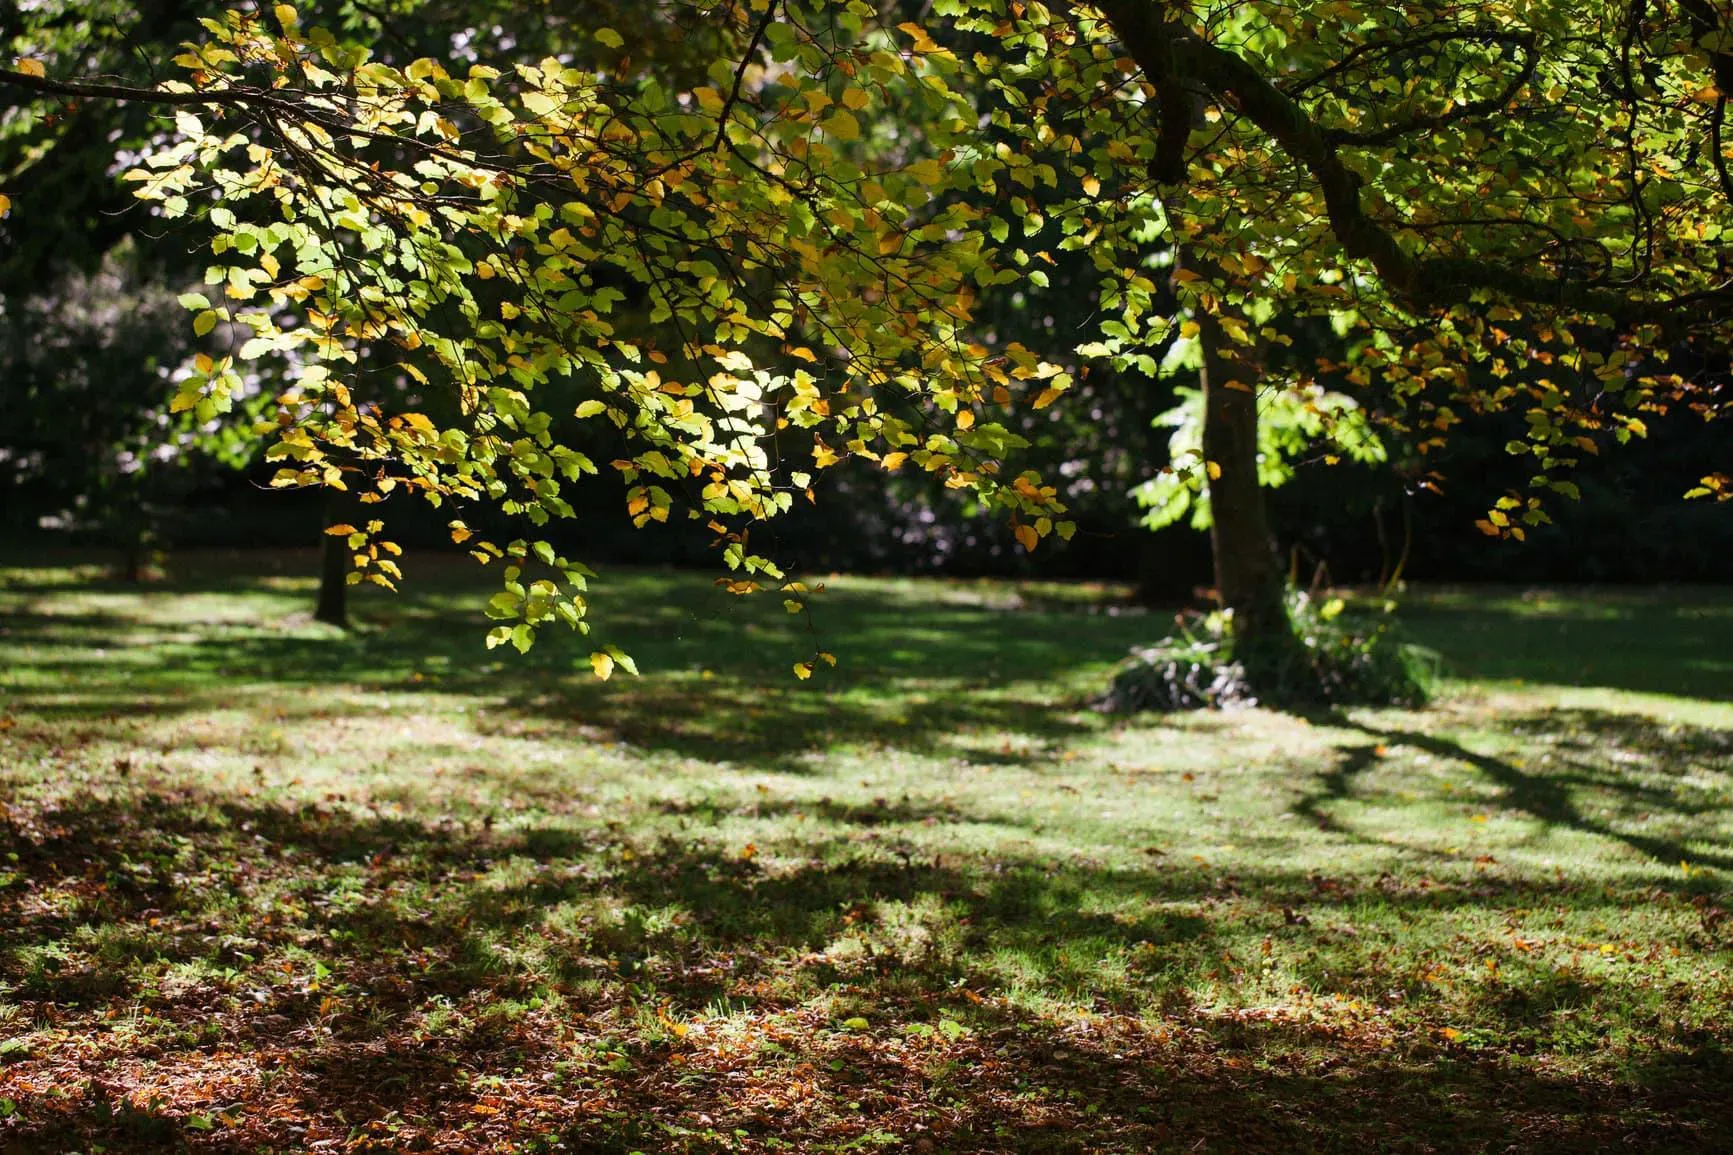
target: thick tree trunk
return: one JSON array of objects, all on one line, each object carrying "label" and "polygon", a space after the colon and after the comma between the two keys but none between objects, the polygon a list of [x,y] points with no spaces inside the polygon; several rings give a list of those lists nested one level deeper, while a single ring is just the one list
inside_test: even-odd
[{"label": "thick tree trunk", "polygon": [[1203,355],[1204,428],[1203,441],[1212,518],[1211,543],[1216,584],[1222,608],[1230,612],[1235,654],[1261,695],[1274,677],[1289,683],[1299,672],[1299,648],[1286,610],[1283,576],[1275,554],[1264,492],[1258,480],[1258,367],[1253,358],[1231,343],[1217,317],[1201,309],[1196,316]]},{"label": "thick tree trunk", "polygon": [[[315,619],[345,629],[349,626],[347,614],[347,579],[350,569],[350,555],[345,537],[326,535],[323,539],[322,561]],[[336,525],[343,521],[343,503],[334,496],[327,496],[324,521],[326,526]]]}]

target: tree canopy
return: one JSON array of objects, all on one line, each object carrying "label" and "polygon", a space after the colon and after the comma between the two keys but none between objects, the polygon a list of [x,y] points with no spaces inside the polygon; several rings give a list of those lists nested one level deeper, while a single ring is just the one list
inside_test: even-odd
[{"label": "tree canopy", "polygon": [[[1449,4],[1400,0],[1038,3],[938,0],[920,21],[865,1],[754,0],[691,9],[681,52],[653,51],[611,27],[589,28],[548,56],[385,61],[362,40],[322,30],[289,3],[209,17],[154,85],[85,75],[57,60],[20,59],[0,80],[54,104],[110,102],[151,108],[163,127],[125,175],[161,218],[195,220],[210,254],[204,290],[184,295],[194,333],[211,341],[172,406],[212,421],[231,410],[250,362],[279,362],[292,382],[254,429],[280,464],[277,485],[348,488],[370,507],[410,494],[451,512],[451,537],[506,568],[491,641],[527,648],[541,623],[586,626],[585,567],[537,531],[552,518],[596,516],[576,498],[585,476],[612,469],[628,483],[625,514],[641,525],[685,516],[712,526],[738,592],[776,586],[798,612],[806,591],[749,541],[752,526],[814,496],[825,469],[848,457],[928,472],[1008,516],[1024,549],[1073,531],[1055,487],[1018,466],[1010,413],[1056,404],[1093,363],[1138,373],[1175,354],[1204,364],[1224,420],[1254,423],[1238,454],[1205,423],[1197,472],[1221,520],[1235,478],[1256,486],[1255,385],[1287,335],[1276,315],[1327,317],[1343,337],[1340,354],[1285,369],[1292,384],[1324,371],[1401,402],[1423,449],[1447,436],[1465,410],[1522,409],[1536,485],[1569,494],[1579,456],[1643,432],[1645,411],[1684,404],[1713,417],[1724,402],[1715,386],[1669,371],[1680,345],[1724,342],[1733,304],[1722,233],[1733,221],[1724,114],[1733,83],[1733,21],[1704,0],[1583,6],[1566,0]],[[1087,253],[1101,282],[1091,331],[1031,350],[979,321],[982,299],[1039,285],[1066,252]],[[363,575],[387,585],[401,577],[383,512],[345,530]],[[1546,513],[1536,492],[1500,496],[1482,528],[1516,536]],[[462,518],[478,502],[528,523],[517,541],[484,541]],[[618,455],[598,462],[569,431],[600,423]],[[33,193],[27,183],[9,189],[15,228]],[[600,674],[625,656],[597,649]]]}]

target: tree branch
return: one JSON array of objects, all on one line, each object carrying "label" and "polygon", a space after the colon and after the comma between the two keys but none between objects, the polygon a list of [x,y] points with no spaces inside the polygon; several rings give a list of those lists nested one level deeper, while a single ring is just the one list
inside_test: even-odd
[{"label": "tree branch", "polygon": [[0,67],[0,83],[55,96],[150,104],[185,106],[239,105],[256,104],[278,106],[286,103],[265,90],[240,87],[185,92],[96,82],[65,82]]},{"label": "tree branch", "polygon": [[1129,53],[1153,84],[1188,82],[1204,86],[1264,132],[1318,183],[1333,235],[1349,257],[1369,263],[1392,294],[1422,309],[1466,303],[1482,290],[1515,301],[1612,317],[1618,324],[1678,324],[1691,309],[1704,321],[1703,310],[1733,307],[1733,284],[1669,298],[1647,298],[1557,275],[1540,274],[1478,258],[1417,258],[1404,249],[1392,230],[1366,214],[1361,198],[1362,179],[1343,162],[1337,146],[1304,108],[1241,56],[1186,32],[1175,32],[1175,25],[1163,18],[1167,5],[1159,0],[1095,0]]},{"label": "tree branch", "polygon": [[1495,113],[1504,108],[1532,78],[1539,64],[1539,52],[1534,37],[1524,34],[1489,34],[1464,30],[1460,36],[1439,35],[1436,40],[1445,41],[1456,39],[1494,40],[1523,48],[1524,57],[1516,75],[1495,95],[1454,108],[1438,116],[1418,116],[1369,132],[1352,132],[1345,130],[1332,130],[1325,134],[1333,143],[1345,143],[1365,147],[1384,144],[1410,134],[1438,129],[1453,123]]},{"label": "tree branch", "polygon": [[741,98],[746,71],[757,55],[760,46],[775,17],[779,0],[771,0],[756,27],[734,73],[732,86],[718,115],[718,125],[716,137],[711,150],[719,150],[726,143],[726,131],[732,111]]}]

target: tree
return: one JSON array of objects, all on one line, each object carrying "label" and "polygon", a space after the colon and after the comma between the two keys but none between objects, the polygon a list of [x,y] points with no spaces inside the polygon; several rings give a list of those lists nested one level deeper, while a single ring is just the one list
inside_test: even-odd
[{"label": "tree", "polygon": [[[1275,313],[1328,316],[1351,341],[1333,372],[1411,404],[1429,439],[1446,436],[1459,408],[1527,407],[1536,486],[1567,492],[1576,455],[1641,432],[1645,406],[1716,403],[1665,365],[1672,344],[1722,339],[1733,299],[1719,239],[1733,217],[1722,123],[1733,70],[1728,19],[1707,4],[1637,1],[1588,14],[1567,0],[1460,7],[1408,0],[1183,3],[1101,0],[1094,6],[937,0],[933,23],[886,27],[872,4],[751,1],[711,11],[705,73],[640,66],[619,31],[593,28],[593,67],[563,61],[388,64],[303,23],[294,7],[226,14],[174,60],[181,79],[143,86],[54,77],[26,61],[0,81],[58,99],[142,102],[173,118],[176,134],[127,176],[159,214],[209,226],[211,292],[189,300],[195,333],[242,325],[253,335],[179,388],[174,407],[217,416],[231,404],[240,365],[271,353],[304,365],[260,433],[282,465],[278,483],[350,489],[369,507],[409,493],[447,509],[485,502],[530,524],[524,539],[496,545],[453,518],[452,537],[506,566],[490,642],[530,646],[536,626],[559,619],[586,631],[585,570],[534,530],[576,512],[567,487],[606,466],[628,482],[626,514],[640,525],[681,514],[712,526],[739,593],[774,585],[798,611],[806,590],[749,545],[750,527],[810,497],[821,472],[846,456],[929,471],[1008,516],[1024,549],[1072,531],[1055,488],[1007,464],[1024,441],[1003,422],[1007,409],[1052,405],[1070,388],[1078,356],[1135,368],[1159,344],[1195,341],[1204,372],[1202,442],[1220,588],[1240,642],[1279,651],[1289,638],[1258,480],[1257,394]],[[1005,285],[1045,282],[1052,249],[1089,252],[1104,282],[1097,339],[1042,354],[980,333],[977,300]],[[629,447],[604,467],[570,445],[541,399],[561,379],[580,391],[576,418],[612,424]],[[386,407],[366,348],[393,348],[389,368],[453,400],[454,420]],[[358,573],[388,586],[401,576],[379,517],[347,533]],[[1514,535],[1546,513],[1536,493],[1502,496],[1484,528]],[[628,297],[645,302],[654,333],[624,337],[613,320]],[[604,675],[620,657],[604,647],[593,660]]]},{"label": "tree", "polygon": [[[1724,98],[1708,78],[1723,66],[1717,25],[1703,10],[1609,5],[1587,18],[1576,5],[1180,5],[1120,1],[1098,5],[1122,51],[1107,64],[1060,35],[1025,66],[1055,90],[1096,88],[1090,72],[1135,71],[1141,80],[1136,122],[1099,112],[1098,133],[1133,125],[1096,158],[1094,181],[1122,180],[1113,208],[1126,220],[1153,220],[1181,259],[1171,267],[1187,283],[1205,380],[1203,441],[1212,498],[1218,583],[1241,639],[1280,657],[1288,635],[1257,476],[1255,385],[1261,380],[1272,302],[1288,313],[1324,313],[1359,336],[1350,378],[1430,407],[1423,420],[1443,432],[1457,419],[1453,407],[1531,406],[1535,484],[1573,492],[1567,472],[1602,432],[1640,433],[1639,408],[1688,397],[1655,363],[1662,332],[1712,331],[1724,320],[1725,290],[1713,244],[1729,208],[1720,122]],[[1533,522],[1546,516],[1532,496],[1506,495],[1482,524],[1489,532],[1523,534],[1511,511]],[[1477,361],[1522,385],[1485,388],[1467,370]],[[1107,352],[1119,354],[1148,335],[1110,331]],[[1134,242],[1119,275],[1135,287],[1139,262]],[[1142,164],[1146,180],[1125,183],[1125,170]],[[1421,393],[1442,382],[1442,401]]]}]

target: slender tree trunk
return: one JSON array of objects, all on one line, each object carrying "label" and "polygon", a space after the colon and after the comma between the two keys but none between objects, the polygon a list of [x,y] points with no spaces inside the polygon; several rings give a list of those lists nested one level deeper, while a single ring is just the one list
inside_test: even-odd
[{"label": "slender tree trunk", "polygon": [[[327,535],[323,537],[322,561],[315,619],[345,629],[349,626],[347,614],[347,579],[350,569],[350,555],[345,537]],[[344,503],[333,493],[326,497],[324,522],[327,527],[341,523],[344,518]]]},{"label": "slender tree trunk", "polygon": [[120,581],[133,585],[143,584],[145,572],[145,547],[140,541],[129,539],[121,548],[121,563],[119,569]]},{"label": "slender tree trunk", "polygon": [[1200,309],[1196,316],[1203,356],[1204,427],[1203,449],[1209,473],[1208,488],[1212,517],[1211,543],[1216,584],[1221,607],[1230,612],[1236,657],[1244,664],[1255,687],[1275,676],[1297,674],[1298,645],[1286,610],[1283,576],[1274,550],[1265,495],[1258,478],[1258,367],[1254,357],[1230,341],[1217,316]]}]

